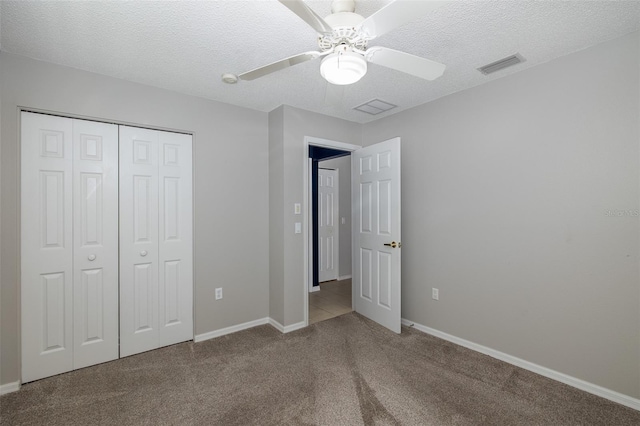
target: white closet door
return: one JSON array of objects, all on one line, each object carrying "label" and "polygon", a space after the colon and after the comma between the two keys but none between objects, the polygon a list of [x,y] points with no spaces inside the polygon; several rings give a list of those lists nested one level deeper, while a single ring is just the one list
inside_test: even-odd
[{"label": "white closet door", "polygon": [[72,292],[73,268],[72,217],[72,119],[30,113],[21,113],[21,281],[22,367],[22,383],[72,370],[73,366],[73,297]]},{"label": "white closet door", "polygon": [[74,256],[73,262],[74,300],[74,369],[109,361],[118,358],[118,125],[80,120],[73,120],[73,152]]},{"label": "white closet door", "polygon": [[159,344],[158,309],[158,146],[158,132],[146,129],[120,126],[120,178],[119,182],[120,196],[120,356],[126,356],[157,348]]},{"label": "white closet door", "polygon": [[121,126],[120,131],[120,320],[121,357],[192,339],[193,333],[192,198],[192,137],[187,135]]},{"label": "white closet door", "polygon": [[192,136],[166,132],[159,132],[159,305],[160,347],[193,339],[193,278],[192,255]]}]

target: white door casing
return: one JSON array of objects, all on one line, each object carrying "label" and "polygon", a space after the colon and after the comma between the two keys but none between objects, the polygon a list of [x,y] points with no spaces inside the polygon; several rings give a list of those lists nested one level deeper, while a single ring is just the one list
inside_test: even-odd
[{"label": "white door casing", "polygon": [[318,236],[319,264],[319,282],[323,282],[337,279],[338,275],[338,237],[338,217],[339,213],[338,208],[338,170],[318,169]]},{"label": "white door casing", "polygon": [[120,126],[120,311],[121,357],[192,339],[193,333],[192,201],[191,155],[192,136],[186,135]]},{"label": "white door casing", "polygon": [[400,138],[395,138],[360,149],[352,153],[352,195],[354,235],[353,262],[354,298],[356,311],[397,333],[401,331],[401,248],[388,246],[393,242],[399,245],[401,241],[400,192],[401,187],[400,174]]},{"label": "white door casing", "polygon": [[74,300],[73,323],[74,369],[109,361],[118,358],[118,169],[118,125],[79,120],[73,120],[73,231],[74,235],[73,274]]},{"label": "white door casing", "polygon": [[73,298],[72,291],[73,277],[72,204],[72,120],[31,113],[21,113],[21,313],[22,335],[22,383],[73,370]]}]

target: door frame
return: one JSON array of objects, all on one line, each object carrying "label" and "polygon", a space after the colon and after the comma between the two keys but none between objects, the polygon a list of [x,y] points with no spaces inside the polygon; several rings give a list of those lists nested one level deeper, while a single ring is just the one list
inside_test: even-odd
[{"label": "door frame", "polygon": [[[313,279],[312,275],[313,271],[310,266],[314,248],[313,243],[312,232],[310,224],[312,220],[311,189],[311,179],[310,175],[311,171],[311,160],[309,157],[309,146],[316,146],[352,152],[362,148],[363,146],[309,136],[305,136],[303,143],[303,205],[307,213],[302,215],[303,253],[303,301],[304,323],[305,327],[308,326],[309,306],[308,301]],[[352,230],[352,241],[353,239],[353,228]],[[352,299],[352,308],[353,306],[353,297]]]}]

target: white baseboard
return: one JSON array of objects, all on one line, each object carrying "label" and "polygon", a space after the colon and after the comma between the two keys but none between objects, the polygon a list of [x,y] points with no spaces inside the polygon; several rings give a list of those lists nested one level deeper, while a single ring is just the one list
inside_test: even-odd
[{"label": "white baseboard", "polygon": [[275,320],[269,317],[266,317],[221,329],[201,334],[195,336],[194,342],[200,342],[244,330],[262,325],[269,324],[278,330],[283,333],[288,333],[305,327],[306,325],[304,321],[287,326],[284,326]]},{"label": "white baseboard", "polygon": [[412,327],[423,332],[495,358],[568,385],[587,392],[640,411],[640,400],[632,397],[600,386],[530,362],[516,357],[484,346],[440,331],[408,320],[403,318],[401,324]]},{"label": "white baseboard", "polygon": [[277,321],[271,318],[269,318],[269,324],[271,325],[278,330],[283,333],[288,333],[305,327],[306,325],[304,321],[298,323],[292,324],[288,326],[284,326]]},{"label": "white baseboard", "polygon": [[194,341],[195,343],[211,339],[233,333],[240,331],[269,323],[269,318],[262,318],[259,319],[232,326],[210,332],[205,333],[201,334],[195,336]]},{"label": "white baseboard", "polygon": [[320,291],[320,286],[312,286],[309,291],[309,293],[311,293],[315,292]]},{"label": "white baseboard", "polygon": [[343,275],[345,276],[340,276],[336,279],[339,281],[345,280],[347,279],[351,279],[352,277],[352,275]]},{"label": "white baseboard", "polygon": [[284,326],[277,321],[272,318],[269,318],[268,320],[270,325],[272,326],[282,333],[284,333]]},{"label": "white baseboard", "polygon": [[14,392],[19,390],[21,385],[19,381],[9,383],[1,385],[0,386],[0,395],[3,395],[9,393]]},{"label": "white baseboard", "polygon": [[295,323],[284,327],[284,329],[283,333],[287,333],[295,331],[303,328],[306,327],[305,321],[300,321],[302,322]]}]

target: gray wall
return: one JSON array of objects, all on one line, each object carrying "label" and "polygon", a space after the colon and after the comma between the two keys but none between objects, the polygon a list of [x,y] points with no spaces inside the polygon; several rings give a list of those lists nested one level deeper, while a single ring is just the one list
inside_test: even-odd
[{"label": "gray wall", "polygon": [[[395,136],[402,137],[402,223],[403,230],[402,287],[402,317],[634,397],[640,397],[640,341],[639,220],[635,213],[639,207],[639,42],[635,33],[372,123],[364,126],[364,146]],[[440,301],[431,300],[431,287],[440,288]],[[607,210],[633,211],[613,217],[606,216]]]},{"label": "gray wall", "polygon": [[[16,381],[20,379],[19,222],[19,173],[18,106],[29,107],[149,126],[194,132],[195,268],[195,333],[199,334],[266,317],[269,311],[268,218],[268,118],[267,114],[99,75],[0,52],[1,128],[1,254],[1,289],[0,384]],[[214,287],[224,287],[224,300],[214,301]]]},{"label": "gray wall", "polygon": [[[1,208],[0,275],[0,384],[19,380],[19,258],[18,105],[140,124],[195,132],[195,222],[196,334],[269,316],[287,326],[303,320],[303,238],[293,233],[293,203],[302,201],[302,167],[304,135],[366,145],[395,136],[402,136],[403,162],[403,317],[419,323],[635,397],[640,397],[640,225],[637,217],[624,211],[639,209],[639,132],[640,100],[638,34],[633,34],[363,126],[286,106],[266,114],[32,60],[0,53]],[[214,303],[213,288],[225,287],[225,299]],[[438,303],[430,298],[432,286],[441,289]]]},{"label": "gray wall", "polygon": [[345,218],[345,222],[344,226],[339,219],[339,276],[351,276],[352,272],[352,256],[351,249],[352,245],[351,224],[351,156],[347,156],[320,162],[320,168],[338,169],[339,177],[339,218]]},{"label": "gray wall", "polygon": [[[362,125],[287,106],[284,106],[270,113],[270,124],[279,121],[281,113],[283,133],[281,140],[277,137],[270,138],[269,145],[270,152],[283,153],[282,170],[270,170],[270,178],[275,180],[270,183],[270,203],[276,203],[276,207],[270,208],[270,212],[276,213],[277,217],[270,217],[270,223],[278,227],[281,216],[283,220],[283,238],[281,242],[278,236],[274,241],[270,241],[270,268],[280,268],[279,262],[283,259],[283,274],[281,282],[275,273],[270,282],[270,294],[284,294],[284,302],[281,311],[269,311],[272,318],[282,317],[284,322],[280,323],[286,326],[298,323],[304,320],[304,311],[303,298],[306,294],[304,287],[304,276],[303,265],[304,259],[303,234],[294,234],[294,223],[302,220],[303,215],[308,215],[307,206],[303,206],[302,215],[294,215],[294,203],[303,203],[303,182],[304,136],[310,136],[359,145],[362,133]],[[280,180],[280,173],[282,173],[283,190],[279,190]],[[271,303],[271,307],[276,308],[281,307],[276,303]],[[278,135],[278,131],[272,133],[271,136]]]},{"label": "gray wall", "polygon": [[285,301],[284,292],[284,223],[285,207],[283,203],[285,186],[284,181],[284,107],[281,106],[269,113],[269,284],[269,309],[270,317],[279,323],[284,325],[284,305]]}]

